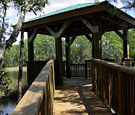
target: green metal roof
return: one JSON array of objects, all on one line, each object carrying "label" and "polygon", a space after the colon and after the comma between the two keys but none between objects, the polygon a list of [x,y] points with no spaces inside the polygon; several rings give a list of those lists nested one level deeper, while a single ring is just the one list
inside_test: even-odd
[{"label": "green metal roof", "polygon": [[25,23],[29,22],[40,19],[51,16],[56,15],[67,12],[72,11],[74,10],[83,8],[91,6],[96,4],[98,3],[82,3],[84,4],[79,4],[71,6],[58,10],[55,11],[41,16],[34,18],[33,18],[29,20],[25,21]]}]

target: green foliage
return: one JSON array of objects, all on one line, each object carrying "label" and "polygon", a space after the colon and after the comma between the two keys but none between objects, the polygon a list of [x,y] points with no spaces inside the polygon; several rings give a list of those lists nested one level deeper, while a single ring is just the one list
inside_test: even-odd
[{"label": "green foliage", "polygon": [[44,60],[55,59],[55,40],[54,42],[55,39],[53,37],[49,36],[42,35],[39,35],[35,38],[34,43],[34,59],[37,60]]},{"label": "green foliage", "polygon": [[134,59],[135,61],[135,30],[129,30],[129,37],[130,51],[130,57]]},{"label": "green foliage", "polygon": [[[19,65],[19,61],[20,51],[20,44],[16,44],[18,45],[14,45],[6,50],[4,53],[4,58],[3,65],[6,67],[15,67]],[[27,62],[28,55],[27,50],[28,52],[27,40],[25,40],[24,45],[24,65],[26,60]]]},{"label": "green foliage", "polygon": [[92,45],[90,41],[84,36],[78,36],[75,40],[71,46],[70,50],[71,52],[71,63],[84,63],[85,60],[90,60],[92,57]]},{"label": "green foliage", "polygon": [[108,32],[104,34],[102,38],[102,52],[103,58],[107,59],[111,59],[112,58],[116,59],[116,62],[120,62],[122,57],[123,57],[123,43],[121,38],[118,37],[120,36],[118,36],[113,32]]},{"label": "green foliage", "polygon": [[7,78],[7,75],[5,71],[6,70],[1,69],[0,72],[0,91],[4,92],[5,96],[6,95],[10,92],[9,85],[12,81],[11,80],[8,76]]},{"label": "green foliage", "polygon": [[[102,37],[102,57],[106,59],[112,59],[112,58],[116,59],[116,62],[121,62],[121,60],[123,57],[123,41],[116,33],[112,32],[106,32]],[[35,38],[34,43],[34,59],[38,61],[38,60],[42,60],[42,61],[46,60],[55,59],[55,38],[45,35],[39,35]],[[92,45],[90,41],[84,36],[78,36],[74,41],[70,47],[71,61],[71,63],[84,63],[85,60],[90,60],[92,57]],[[4,55],[4,63],[7,67],[11,67],[18,66],[19,62],[19,58],[20,50],[19,52],[20,47],[19,44],[17,45],[13,45],[10,49],[6,50],[5,54]],[[129,34],[130,52],[130,57],[135,59],[135,30],[129,30]],[[28,53],[27,40],[25,40],[24,45],[24,65],[26,60],[27,62],[28,57]],[[65,47],[65,40],[66,39],[62,38],[62,51],[63,56],[62,58],[64,62],[66,60]]]},{"label": "green foliage", "polygon": [[42,11],[45,6],[46,3],[47,5],[48,1],[49,0],[8,0],[13,3],[14,3],[14,7],[19,11],[19,10],[23,10],[27,12],[29,12],[33,11],[34,13],[38,11]]},{"label": "green foliage", "polygon": [[19,55],[20,53],[19,48],[20,50],[19,45],[13,45],[13,46],[7,49],[4,54],[4,62],[3,62],[6,66],[7,67],[13,67],[18,66],[19,62]]}]

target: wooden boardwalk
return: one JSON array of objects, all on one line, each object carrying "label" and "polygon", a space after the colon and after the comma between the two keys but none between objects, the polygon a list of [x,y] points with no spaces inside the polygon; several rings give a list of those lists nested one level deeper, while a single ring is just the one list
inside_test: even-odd
[{"label": "wooden boardwalk", "polygon": [[81,79],[77,79],[73,78],[69,79],[65,78],[67,79],[64,79],[64,85],[62,86],[56,87],[55,94],[54,106],[53,111],[53,115],[112,115],[112,113],[110,111],[102,102],[92,91],[92,89],[91,80]]}]

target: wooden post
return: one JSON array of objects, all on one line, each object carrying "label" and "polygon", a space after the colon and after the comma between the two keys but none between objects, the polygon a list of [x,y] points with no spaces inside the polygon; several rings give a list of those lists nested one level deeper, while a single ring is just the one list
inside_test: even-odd
[{"label": "wooden post", "polygon": [[92,40],[93,38],[92,47],[92,58],[94,58],[94,37],[92,33]]},{"label": "wooden post", "polygon": [[62,64],[62,45],[61,38],[55,38],[55,42],[56,54],[56,58],[55,71],[57,71],[57,74],[55,74],[55,84],[58,85],[63,85],[63,73],[62,69],[63,71]]},{"label": "wooden post", "polygon": [[71,78],[70,73],[70,47],[69,43],[70,41],[70,37],[68,35],[66,38],[66,76],[67,78]]},{"label": "wooden post", "polygon": [[128,30],[123,30],[124,39],[123,40],[123,58],[129,58],[129,41],[128,34]]},{"label": "wooden post", "polygon": [[102,44],[101,39],[102,35],[101,26],[101,21],[100,17],[96,17],[94,20],[93,24],[95,25],[93,26],[98,26],[99,27],[98,32],[94,33],[93,34],[93,39],[94,43],[92,51],[94,53],[93,58],[96,58],[101,59],[102,57]]},{"label": "wooden post", "polygon": [[32,42],[28,42],[28,61],[34,61],[34,54],[33,41]]},{"label": "wooden post", "polygon": [[88,75],[87,74],[87,60],[85,60],[85,78],[86,80]]},{"label": "wooden post", "polygon": [[28,33],[28,61],[34,61],[34,53],[33,42],[37,34],[37,33],[33,31],[35,30],[30,30]]}]

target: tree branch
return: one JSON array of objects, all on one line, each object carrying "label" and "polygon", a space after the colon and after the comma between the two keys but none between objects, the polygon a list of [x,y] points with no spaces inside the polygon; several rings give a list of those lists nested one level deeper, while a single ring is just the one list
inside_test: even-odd
[{"label": "tree branch", "polygon": [[15,26],[14,30],[11,35],[9,39],[7,40],[6,41],[6,50],[9,46],[13,46],[11,45],[15,42],[18,35],[21,29],[22,25],[23,21],[24,23],[25,15],[25,11],[21,11],[18,21],[17,25]]}]

